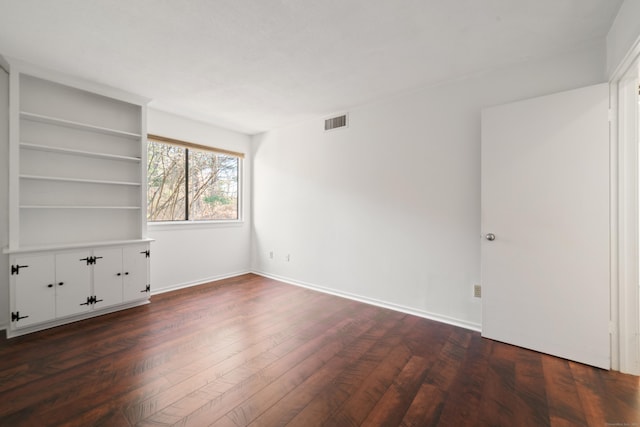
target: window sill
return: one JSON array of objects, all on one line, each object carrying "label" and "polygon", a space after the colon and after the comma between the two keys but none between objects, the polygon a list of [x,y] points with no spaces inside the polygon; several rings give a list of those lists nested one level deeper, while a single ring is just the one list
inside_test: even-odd
[{"label": "window sill", "polygon": [[152,222],[147,222],[148,231],[161,230],[196,229],[213,229],[218,228],[241,227],[245,224],[244,220],[220,220],[216,221],[174,221]]}]

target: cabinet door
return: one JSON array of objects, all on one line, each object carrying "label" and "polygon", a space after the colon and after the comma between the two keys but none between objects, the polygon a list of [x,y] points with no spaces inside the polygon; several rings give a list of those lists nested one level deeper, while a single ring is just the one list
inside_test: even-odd
[{"label": "cabinet door", "polygon": [[123,264],[122,259],[123,253],[122,248],[104,248],[93,251],[96,258],[96,262],[94,266],[94,294],[96,301],[93,308],[98,309],[123,302]]},{"label": "cabinet door", "polygon": [[147,298],[149,293],[147,289],[148,281],[148,259],[147,252],[149,249],[148,245],[124,247],[123,251],[123,266],[124,282],[123,291],[124,300],[128,301]]},{"label": "cabinet door", "polygon": [[89,311],[91,307],[87,302],[87,298],[90,297],[91,277],[91,268],[87,263],[86,258],[91,255],[89,251],[77,251],[79,252],[61,253],[56,255],[56,280],[55,284],[56,292],[56,317],[62,317],[84,312]]},{"label": "cabinet door", "polygon": [[21,256],[14,259],[13,265],[20,265],[19,273],[12,276],[12,305],[11,310],[13,314],[19,315],[20,320],[12,320],[11,324],[14,329],[54,319],[55,315],[55,293],[54,280],[55,272],[54,255],[41,255],[39,256]]}]

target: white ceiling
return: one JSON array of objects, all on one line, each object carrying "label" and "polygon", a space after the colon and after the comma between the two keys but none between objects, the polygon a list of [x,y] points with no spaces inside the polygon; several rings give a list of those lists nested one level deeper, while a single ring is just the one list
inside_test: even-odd
[{"label": "white ceiling", "polygon": [[322,117],[385,96],[529,59],[564,52],[605,36],[623,0],[54,0],[0,0],[0,53],[152,98],[150,106],[252,134],[313,117]]}]

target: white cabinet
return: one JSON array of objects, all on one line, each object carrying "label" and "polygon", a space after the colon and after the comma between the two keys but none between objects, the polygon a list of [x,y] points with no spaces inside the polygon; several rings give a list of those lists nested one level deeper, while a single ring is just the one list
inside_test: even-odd
[{"label": "white cabinet", "polygon": [[150,252],[148,247],[140,246],[131,246],[123,249],[123,297],[125,301],[131,301],[139,299],[146,296],[150,291],[150,285],[147,278],[149,277],[149,262]]},{"label": "white cabinet", "polygon": [[42,329],[109,311],[122,306],[136,305],[147,301],[150,293],[149,274],[149,244],[117,247],[86,248],[79,250],[17,255],[11,257],[11,321],[8,336],[22,335],[24,328],[30,328],[27,332]]},{"label": "white cabinet", "polygon": [[121,275],[123,262],[122,253],[122,248],[101,248],[94,251],[96,258],[93,274],[94,284],[94,289],[97,300],[96,306],[101,307],[107,307],[122,303],[123,299],[123,287]]},{"label": "white cabinet", "polygon": [[54,255],[55,261],[55,276],[54,280],[55,296],[56,318],[64,317],[86,312],[90,310],[90,305],[87,298],[90,296],[91,266],[88,262],[89,254],[88,250],[65,253],[59,253]]},{"label": "white cabinet", "polygon": [[27,255],[15,257],[12,266],[12,292],[15,298],[12,302],[11,321],[16,328],[24,327],[58,318],[89,311],[90,307],[86,304],[90,291],[90,269],[82,258],[87,256],[87,251],[52,254]]},{"label": "white cabinet", "polygon": [[149,261],[150,253],[148,245],[135,245],[121,248],[107,248],[94,251],[97,260],[94,269],[94,286],[96,298],[100,301],[95,305],[103,307],[123,302],[128,302],[143,299],[147,299],[150,292],[149,273]]},{"label": "white cabinet", "polygon": [[0,58],[2,63],[9,63],[9,240],[2,253],[11,254],[11,266],[26,265],[10,276],[11,321],[9,336],[74,320],[147,302],[149,298],[149,240],[146,235],[146,98],[38,68],[17,60]]},{"label": "white cabinet", "polygon": [[11,266],[12,272],[11,294],[12,298],[11,305],[11,326],[24,327],[50,320],[55,318],[55,288],[54,284],[55,260],[53,256],[47,255],[16,256]]}]

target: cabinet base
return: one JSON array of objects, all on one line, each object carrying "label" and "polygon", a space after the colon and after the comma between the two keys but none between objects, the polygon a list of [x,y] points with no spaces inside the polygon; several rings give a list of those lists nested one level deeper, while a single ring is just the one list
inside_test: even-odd
[{"label": "cabinet base", "polygon": [[96,310],[78,315],[59,319],[22,328],[12,328],[11,325],[6,329],[6,334],[7,338],[12,338],[64,325],[119,311],[143,305],[150,303],[150,299],[148,298],[127,303]]}]

